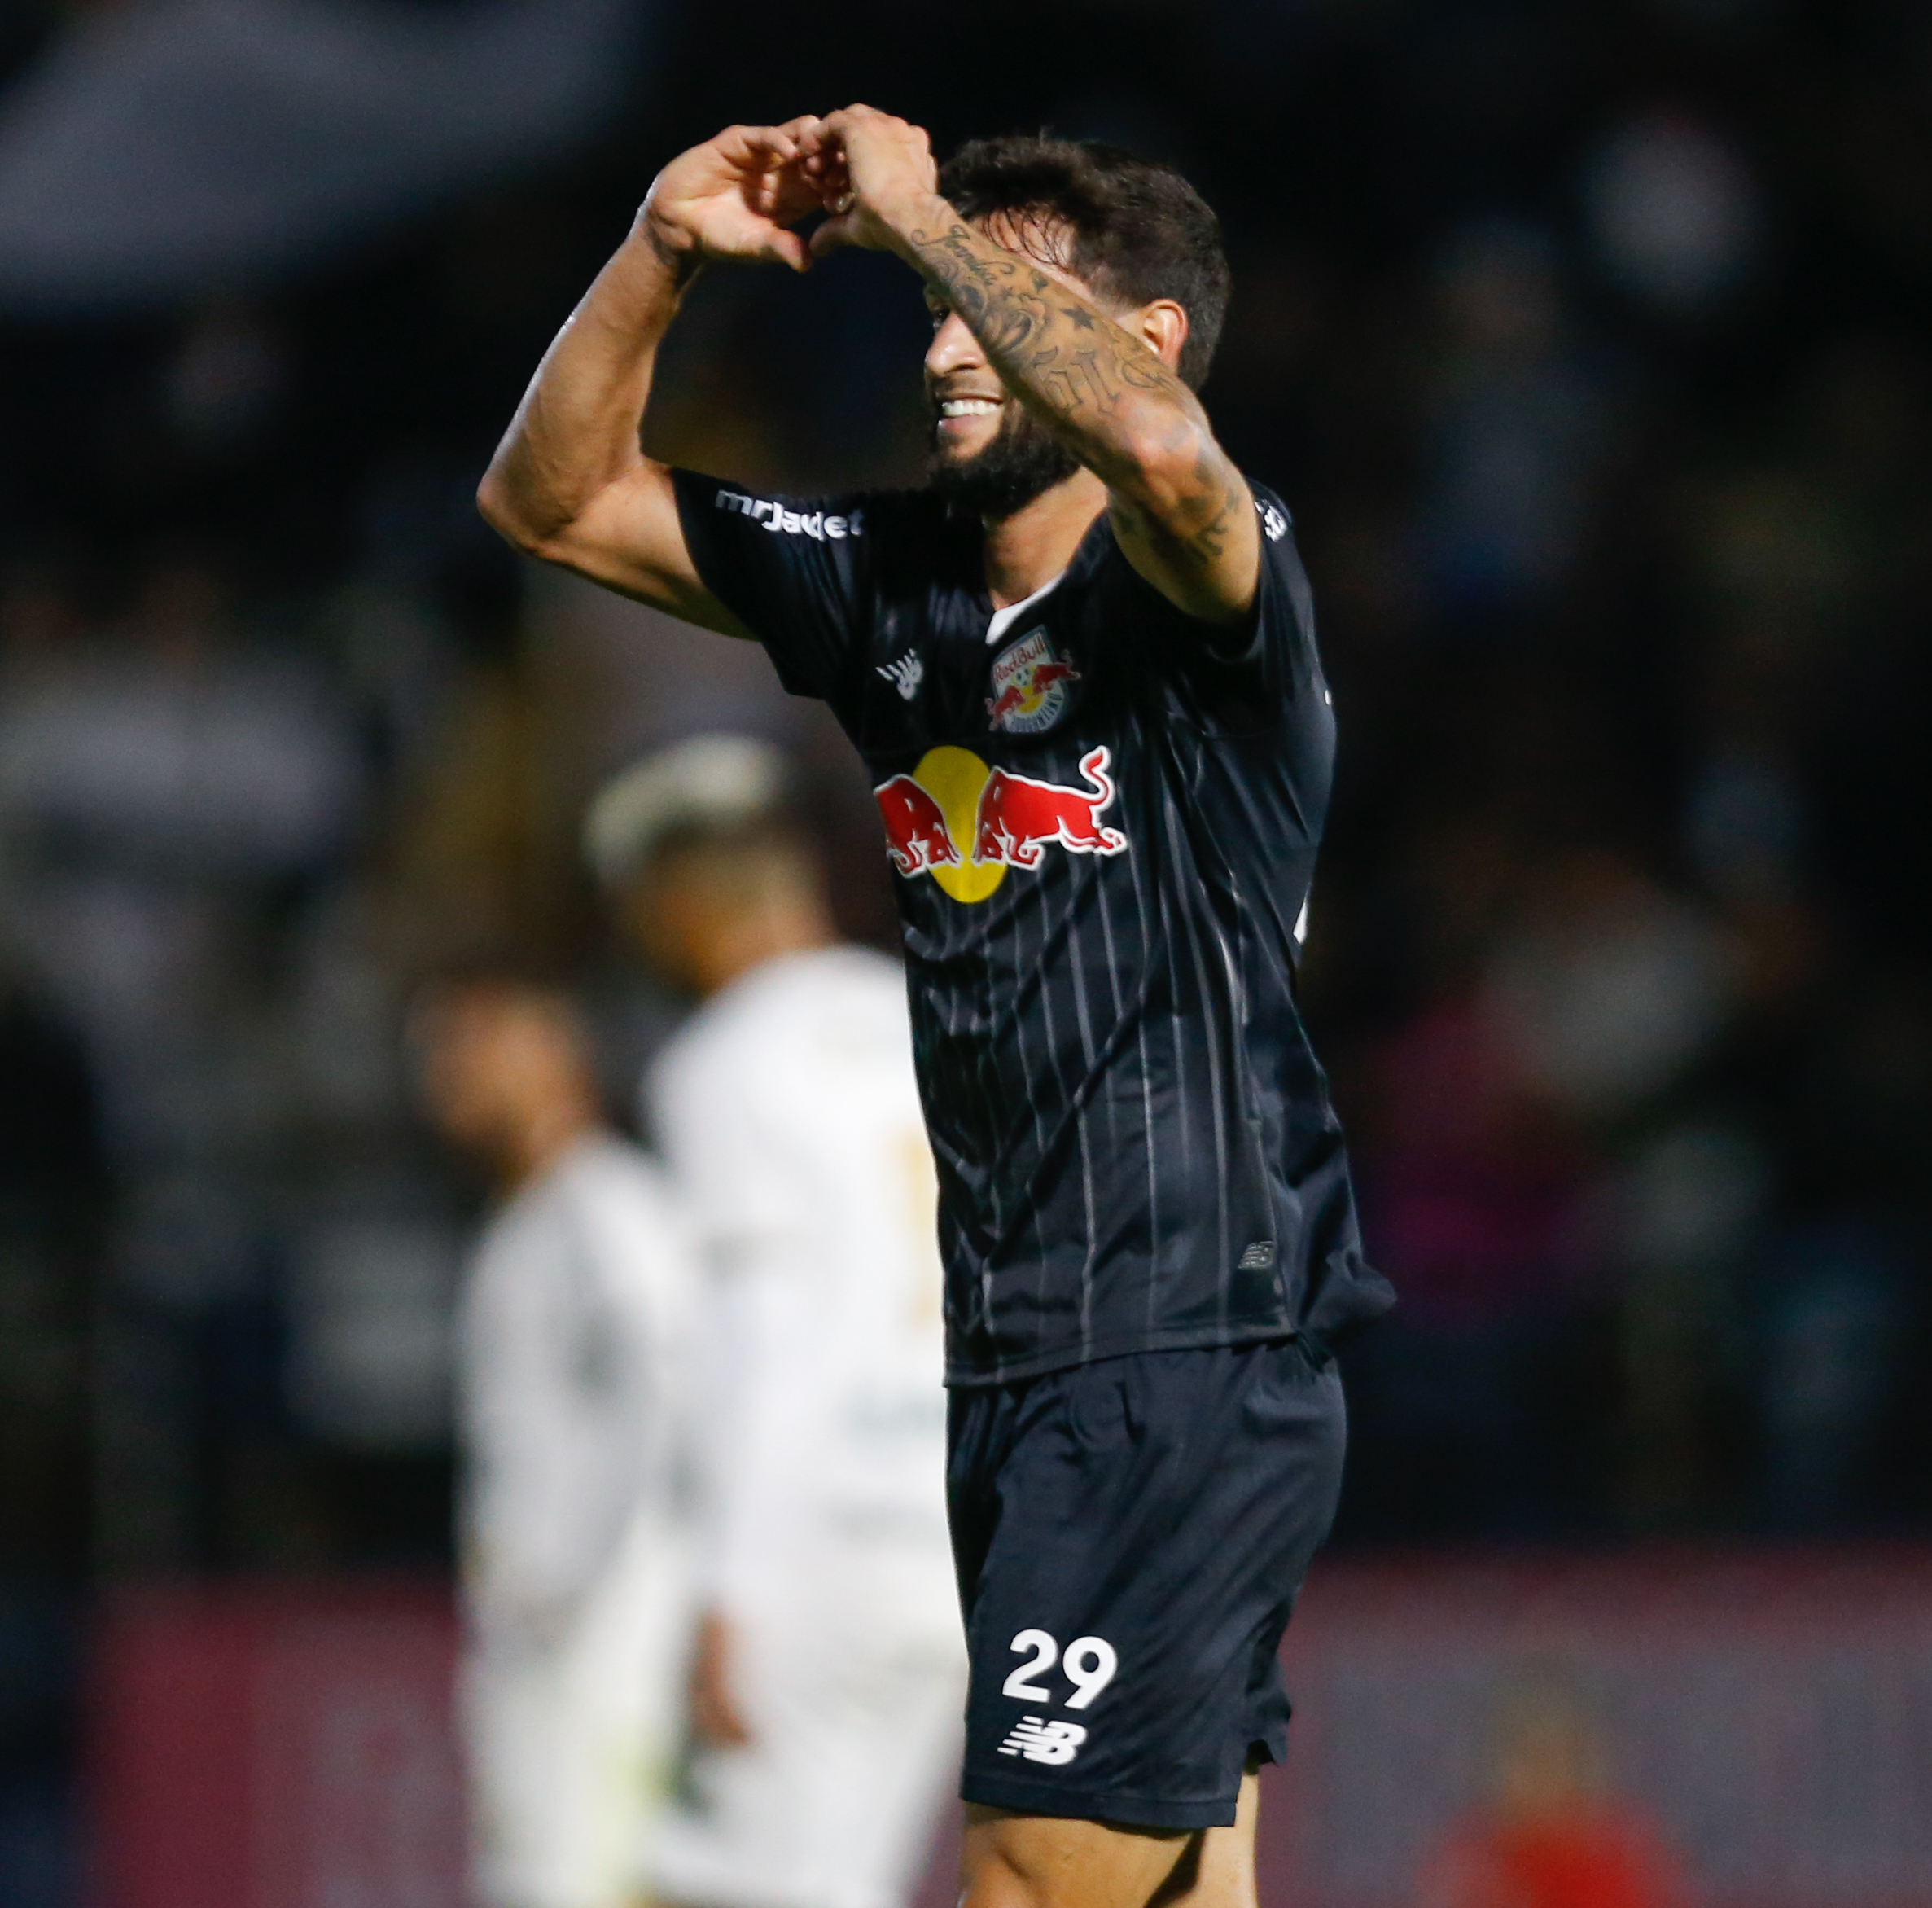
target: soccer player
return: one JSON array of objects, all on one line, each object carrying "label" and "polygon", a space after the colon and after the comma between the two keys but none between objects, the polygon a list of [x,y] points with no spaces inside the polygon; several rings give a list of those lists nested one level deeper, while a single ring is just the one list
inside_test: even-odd
[{"label": "soccer player", "polygon": [[[549,353],[480,489],[485,515],[523,549],[716,630],[762,641],[789,689],[826,700],[873,772],[900,905],[921,1090],[939,1172],[951,1392],[949,1505],[969,1651],[964,1871],[968,1908],[1253,1901],[1254,1769],[1283,1754],[1287,1708],[1276,1651],[1300,1581],[1333,1515],[1344,1441],[1343,1402],[1328,1344],[1389,1299],[1361,1256],[1343,1141],[1294,998],[1299,933],[1330,790],[1334,725],[1286,511],[1232,466],[1194,393],[1210,363],[1229,282],[1214,216],[1174,172],[1104,146],[1028,137],[971,143],[938,171],[919,129],[857,106],[771,128],[733,128],[671,162],[655,181],[631,232]],[[924,364],[934,431],[930,487],[917,493],[799,502],[664,467],[639,449],[655,354],[692,274],[711,259],[808,264],[845,244],[893,251],[922,278],[935,329]]]},{"label": "soccer player", "polygon": [[646,1096],[652,1126],[698,1227],[710,1273],[699,1572],[703,1608],[691,1691],[697,1753],[659,1844],[654,1879],[658,1899],[703,1908],[900,1908],[926,1851],[943,1785],[957,1768],[966,1669],[948,1541],[940,1271],[932,1226],[936,1188],[918,1100],[902,972],[883,954],[837,941],[815,858],[786,818],[781,758],[750,738],[708,735],[647,758],[618,778],[593,806],[587,831],[592,859],[624,922],[655,967],[703,1002],[653,1068]]},{"label": "soccer player", "polygon": [[675,1744],[678,1678],[689,1638],[689,1532],[677,1497],[686,1420],[698,1271],[687,1230],[656,1169],[603,1121],[580,1026],[562,997],[508,977],[475,976],[440,985],[415,1017],[426,1103],[438,1129],[489,1169],[504,1195],[478,1243],[459,1308],[458,1356],[465,1643],[461,1703],[470,1781],[474,1897],[485,1908],[627,1908],[634,1900]]}]

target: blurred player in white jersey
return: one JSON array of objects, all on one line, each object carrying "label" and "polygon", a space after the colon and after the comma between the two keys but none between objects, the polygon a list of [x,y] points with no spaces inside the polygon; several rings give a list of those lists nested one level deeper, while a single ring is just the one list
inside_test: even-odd
[{"label": "blurred player in white jersey", "polygon": [[664,1829],[655,1871],[659,1897],[694,1908],[897,1908],[915,1879],[945,1783],[957,1772],[966,1666],[945,1520],[941,1276],[935,1237],[935,1186],[913,1075],[902,970],[883,955],[836,941],[814,859],[781,815],[781,766],[773,751],[743,738],[703,737],[638,765],[606,790],[589,818],[589,853],[627,926],[655,968],[703,1002],[652,1070],[646,1088],[648,1116],[699,1230],[712,1269],[699,1585],[704,1609],[691,1684],[694,1754],[686,1791]]},{"label": "blurred player in white jersey", "polygon": [[427,1104],[442,1133],[488,1166],[505,1195],[476,1247],[459,1313],[458,1382],[464,1476],[459,1504],[467,1640],[461,1696],[471,1787],[475,1897],[486,1908],[624,1908],[636,1900],[677,1741],[690,1620],[690,1539],[677,1481],[687,1449],[697,1271],[689,1234],[657,1169],[603,1121],[580,1024],[562,997],[509,980],[470,978],[434,989],[416,1018]]}]

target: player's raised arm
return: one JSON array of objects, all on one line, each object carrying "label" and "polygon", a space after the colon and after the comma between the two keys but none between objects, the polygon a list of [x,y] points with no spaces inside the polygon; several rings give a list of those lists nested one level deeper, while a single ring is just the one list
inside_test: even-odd
[{"label": "player's raised arm", "polygon": [[782,263],[802,271],[812,262],[804,240],[791,228],[821,205],[817,184],[820,120],[807,116],[778,127],[733,127],[672,160],[655,179],[624,243],[604,268],[547,352],[478,489],[479,507],[490,524],[519,549],[695,623],[734,636],[748,632],[701,583],[683,538],[669,468],[643,455],[639,436],[659,347],[699,265],[710,259]]},{"label": "player's raised arm", "polygon": [[[940,195],[926,133],[862,105],[831,114],[821,124],[830,188],[844,187],[834,217],[813,238],[817,253],[845,244],[896,251],[925,277],[934,300],[969,326],[1010,391],[1048,423],[1077,458],[1107,484],[1114,530],[1127,556],[1148,580],[1185,612],[1211,621],[1233,621],[1251,605],[1258,584],[1260,535],[1248,485],[1216,440],[1201,403],[1176,371],[1188,332],[1188,313],[1174,300],[1159,299],[1134,310],[1111,315],[1070,272],[1033,252],[1012,250],[966,220]],[[1027,235],[1051,244],[1051,233]]]}]

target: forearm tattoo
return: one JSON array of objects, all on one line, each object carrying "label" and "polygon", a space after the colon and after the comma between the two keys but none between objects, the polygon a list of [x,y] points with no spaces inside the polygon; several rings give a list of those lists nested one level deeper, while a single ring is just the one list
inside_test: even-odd
[{"label": "forearm tattoo", "polygon": [[[1213,440],[1194,393],[1151,350],[1107,315],[1031,263],[956,220],[938,230],[915,229],[906,235],[924,275],[973,331],[1009,388],[1043,410],[1071,448],[1114,488],[1114,513],[1123,529],[1158,541],[1204,571],[1219,559],[1246,491]],[[1154,429],[1173,450],[1194,446],[1194,482],[1181,502],[1184,523],[1163,523],[1123,499],[1114,479],[1129,476],[1134,442],[1147,432],[1149,400],[1155,411]]]}]

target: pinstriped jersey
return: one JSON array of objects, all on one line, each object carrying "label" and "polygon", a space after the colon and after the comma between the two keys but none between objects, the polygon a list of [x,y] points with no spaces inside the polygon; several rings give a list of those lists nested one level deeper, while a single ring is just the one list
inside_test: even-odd
[{"label": "pinstriped jersey", "polygon": [[1062,577],[1027,603],[996,612],[984,590],[981,527],[926,492],[809,502],[762,496],[681,472],[677,492],[686,542],[703,584],[764,643],[787,690],[826,700],[865,760],[875,788],[900,914],[920,1089],[939,1175],[950,1384],[994,1384],[1135,1350],[1237,1344],[1306,1331],[1325,1336],[1385,1309],[1392,1295],[1363,1259],[1343,1137],[1297,1007],[1293,980],[1332,776],[1334,719],[1314,644],[1311,599],[1284,508],[1257,487],[1263,559],[1256,605],[1238,626],[1188,619],[1131,568],[1102,514]]}]

